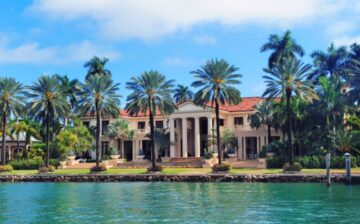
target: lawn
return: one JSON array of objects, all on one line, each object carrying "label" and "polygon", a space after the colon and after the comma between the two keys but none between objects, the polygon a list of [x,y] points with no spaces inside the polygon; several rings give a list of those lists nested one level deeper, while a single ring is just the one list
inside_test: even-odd
[{"label": "lawn", "polygon": [[[182,174],[186,175],[187,174],[207,174],[211,173],[211,168],[164,168],[161,174],[171,175]],[[267,169],[245,168],[235,168],[230,171],[230,173],[235,174],[248,174],[252,175],[273,174],[282,174],[282,169]],[[147,170],[144,168],[111,168],[102,174],[146,174]],[[89,169],[60,169],[51,174],[62,175],[79,175],[90,174]],[[9,173],[0,174],[1,175],[33,175],[38,174],[38,170],[15,170]],[[303,169],[300,173],[307,174],[324,174],[326,173],[325,169]],[[344,169],[332,169],[331,172],[333,174],[342,174],[346,173]],[[352,174],[360,174],[360,168],[352,168]]]}]

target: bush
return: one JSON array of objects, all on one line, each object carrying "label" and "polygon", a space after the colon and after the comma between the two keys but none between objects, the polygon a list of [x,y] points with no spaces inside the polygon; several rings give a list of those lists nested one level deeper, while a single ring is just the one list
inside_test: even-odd
[{"label": "bush", "polygon": [[44,166],[39,168],[39,173],[43,173],[54,172],[55,171],[55,167],[51,165],[49,165],[49,167]]},{"label": "bush", "polygon": [[263,146],[261,152],[259,154],[259,158],[266,158],[267,157],[267,153],[268,151],[266,146]]},{"label": "bush", "polygon": [[215,172],[227,172],[231,170],[231,166],[229,164],[223,163],[221,164],[216,164],[212,167],[212,171]]},{"label": "bush", "polygon": [[0,165],[0,173],[5,172],[12,172],[13,171],[13,167],[10,165]]},{"label": "bush", "polygon": [[104,154],[106,155],[102,155],[101,158],[102,161],[110,160],[111,159],[110,155]]},{"label": "bush", "polygon": [[23,160],[14,160],[9,162],[9,166],[10,164],[12,166],[14,170],[35,170],[40,168],[38,167],[43,167],[45,164],[43,160],[39,158],[35,159]]},{"label": "bush", "polygon": [[99,164],[97,167],[96,165],[94,166],[90,169],[91,173],[94,173],[103,172],[107,170],[106,166],[103,164]]},{"label": "bush", "polygon": [[213,157],[213,153],[211,152],[204,152],[203,158],[204,157],[206,159],[212,159]]},{"label": "bush", "polygon": [[299,157],[295,158],[295,161],[299,163],[305,168],[325,168],[325,159],[324,157],[316,156],[302,156],[304,157]]},{"label": "bush", "polygon": [[163,167],[161,166],[156,165],[154,168],[152,166],[147,168],[148,172],[159,172],[163,171]]},{"label": "bush", "polygon": [[294,164],[290,165],[290,163],[285,163],[283,166],[283,171],[286,172],[297,172],[301,171],[302,167],[303,168],[300,163],[296,162]]},{"label": "bush", "polygon": [[267,168],[282,168],[283,164],[288,160],[285,157],[281,156],[274,156],[266,159],[267,164]]}]

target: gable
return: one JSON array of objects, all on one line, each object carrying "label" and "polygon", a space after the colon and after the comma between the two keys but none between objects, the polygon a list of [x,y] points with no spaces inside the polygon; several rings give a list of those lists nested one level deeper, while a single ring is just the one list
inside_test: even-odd
[{"label": "gable", "polygon": [[178,108],[176,112],[181,112],[179,113],[183,112],[196,111],[204,111],[204,108],[200,106],[195,105],[191,102],[188,102],[180,105],[178,105]]}]

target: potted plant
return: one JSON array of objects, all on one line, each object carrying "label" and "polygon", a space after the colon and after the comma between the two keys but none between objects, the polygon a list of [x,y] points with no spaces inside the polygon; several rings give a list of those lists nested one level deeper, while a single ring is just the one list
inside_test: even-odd
[{"label": "potted plant", "polygon": [[137,156],[137,160],[144,160],[145,155],[143,151],[143,149],[139,149],[139,152]]},{"label": "potted plant", "polygon": [[117,149],[113,148],[110,148],[110,153],[111,155],[110,156],[112,160],[116,160],[119,159],[120,156]]},{"label": "potted plant", "polygon": [[102,164],[104,164],[105,167],[108,167],[109,163],[109,161],[111,158],[109,155],[105,154],[101,156],[101,160]]},{"label": "potted plant", "polygon": [[227,154],[229,158],[236,158],[236,151],[234,146],[233,148],[231,144],[231,148],[228,149]]},{"label": "potted plant", "polygon": [[60,155],[59,162],[59,163],[61,167],[65,167],[66,165],[67,156],[65,154],[61,156]]}]

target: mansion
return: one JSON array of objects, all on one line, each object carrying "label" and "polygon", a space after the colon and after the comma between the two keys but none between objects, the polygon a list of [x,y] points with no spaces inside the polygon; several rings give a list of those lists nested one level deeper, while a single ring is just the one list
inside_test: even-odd
[{"label": "mansion", "polygon": [[[178,105],[174,113],[170,115],[163,116],[159,113],[154,117],[156,129],[164,129],[169,133],[170,145],[169,153],[170,158],[189,157],[201,157],[206,150],[210,150],[208,142],[209,136],[213,136],[215,125],[215,110],[211,105],[204,107],[195,105],[190,101]],[[220,105],[220,132],[222,133],[228,129],[233,133],[236,143],[233,148],[238,160],[255,159],[261,150],[263,146],[268,144],[268,139],[267,128],[263,126],[257,130],[250,127],[250,116],[255,113],[254,108],[258,103],[262,102],[265,98],[257,97],[243,97],[241,102],[237,105]],[[148,114],[139,114],[136,116],[130,116],[124,109],[120,113],[120,118],[129,121],[129,129],[135,131],[135,135],[130,139],[115,140],[107,138],[104,134],[107,127],[114,119],[103,117],[101,121],[101,132],[100,146],[102,152],[108,151],[110,147],[116,148],[123,157],[128,161],[135,161],[146,156],[150,159],[150,142],[147,135],[150,131],[150,127]],[[95,117],[89,116],[82,116],[82,122],[88,127],[97,125]],[[271,131],[272,139],[280,138],[280,134],[272,129]]]}]

